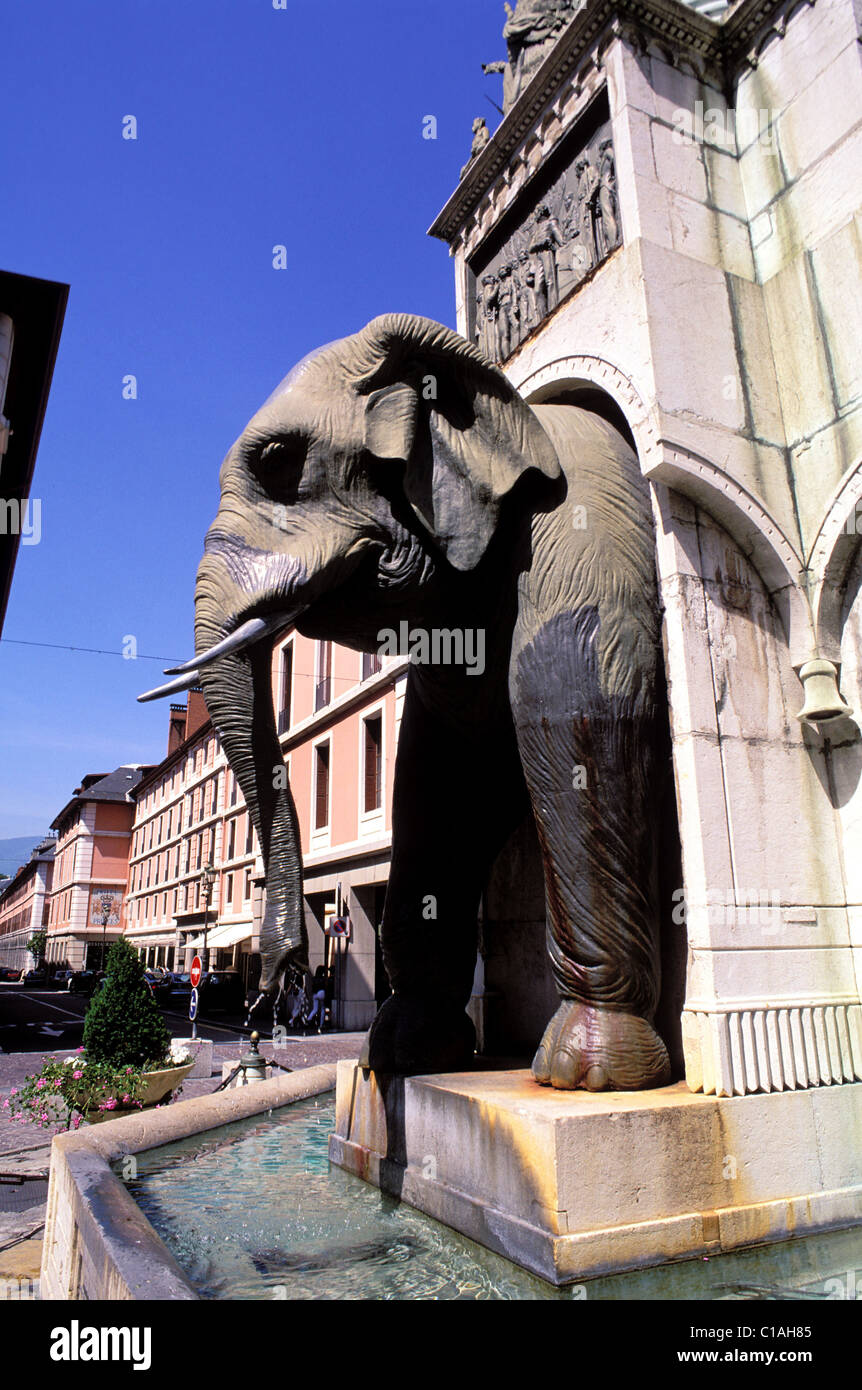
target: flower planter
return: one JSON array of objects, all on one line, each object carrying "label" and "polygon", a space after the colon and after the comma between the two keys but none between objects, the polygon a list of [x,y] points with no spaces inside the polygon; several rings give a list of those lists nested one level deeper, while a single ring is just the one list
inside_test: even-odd
[{"label": "flower planter", "polygon": [[111,1109],[88,1111],[86,1117],[88,1124],[99,1123],[157,1105],[179,1087],[193,1069],[196,1062],[192,1059],[184,1063],[167,1068],[143,1073],[144,1087],[141,1094],[140,1105],[126,1106],[119,1104]]},{"label": "flower planter", "polygon": [[191,1059],[184,1063],[160,1070],[143,1073],[145,1085],[141,1097],[143,1106],[153,1105],[158,1103],[181,1085],[194,1067],[195,1061]]}]

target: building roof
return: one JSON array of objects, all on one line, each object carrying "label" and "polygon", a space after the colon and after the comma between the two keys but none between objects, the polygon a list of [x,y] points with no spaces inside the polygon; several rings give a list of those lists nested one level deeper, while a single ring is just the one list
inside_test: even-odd
[{"label": "building roof", "polygon": [[6,894],[18,887],[29,877],[35,873],[40,863],[48,862],[53,859],[56,847],[56,837],[48,836],[34,847],[27,862],[17,868],[14,874],[0,884],[0,908]]},{"label": "building roof", "polygon": [[[0,311],[13,319],[14,334],[5,404],[0,398],[0,414],[7,416],[11,427],[7,453],[0,457],[2,465],[2,495],[4,499],[22,501],[30,496],[36,457],[62,326],[69,286],[0,270]],[[20,539],[20,534],[11,531],[0,535],[0,627],[1,631]]]},{"label": "building roof", "polygon": [[91,774],[83,778],[81,785],[51,824],[52,829],[58,826],[74,806],[92,801],[120,803],[130,802],[134,799],[131,794],[145,775],[151,771],[150,765],[124,765],[107,774]]}]

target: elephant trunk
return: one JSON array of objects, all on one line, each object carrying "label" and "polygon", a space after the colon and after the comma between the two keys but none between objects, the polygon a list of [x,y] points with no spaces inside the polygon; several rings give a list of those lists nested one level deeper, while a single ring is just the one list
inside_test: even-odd
[{"label": "elephant trunk", "polygon": [[[301,842],[298,822],[276,730],[271,689],[271,644],[264,640],[242,652],[230,652],[203,668],[201,683],[208,711],[238,782],[257,831],[266,873],[266,908],[260,931],[261,990],[268,993],[275,989],[291,954],[304,961],[308,953],[303,911]],[[206,650],[220,637],[220,622],[201,613],[200,604],[196,620],[196,651]]]}]

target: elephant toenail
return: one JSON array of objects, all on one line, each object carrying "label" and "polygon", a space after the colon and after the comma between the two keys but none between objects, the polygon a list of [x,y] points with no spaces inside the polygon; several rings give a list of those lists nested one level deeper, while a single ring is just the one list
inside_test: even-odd
[{"label": "elephant toenail", "polygon": [[605,1070],[601,1065],[593,1064],[588,1070],[584,1079],[584,1083],[587,1089],[594,1091],[599,1091],[607,1088],[608,1084],[607,1074]]}]

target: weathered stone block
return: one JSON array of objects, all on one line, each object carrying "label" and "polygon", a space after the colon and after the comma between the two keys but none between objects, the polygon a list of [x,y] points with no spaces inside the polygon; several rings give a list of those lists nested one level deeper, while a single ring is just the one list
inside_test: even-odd
[{"label": "weathered stone block", "polygon": [[[857,1219],[862,1212],[862,1171],[853,1137],[862,1121],[862,1085],[830,1087],[816,1094],[808,1090],[721,1099],[691,1094],[681,1085],[633,1095],[553,1092],[537,1087],[525,1071],[474,1072],[448,1076],[379,1079],[348,1061],[339,1064],[336,1132],[329,1143],[331,1160],[555,1283],[783,1238]],[[839,1164],[821,1158],[819,1141],[826,1136],[845,1151]],[[782,1162],[775,1162],[775,1139],[782,1146]]]}]

